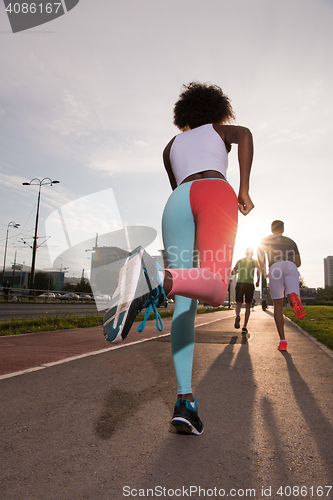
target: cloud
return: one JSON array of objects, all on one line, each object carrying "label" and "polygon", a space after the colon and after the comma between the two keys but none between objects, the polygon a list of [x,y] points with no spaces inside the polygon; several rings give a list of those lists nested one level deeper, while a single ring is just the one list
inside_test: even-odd
[{"label": "cloud", "polygon": [[[152,0],[126,3],[100,0],[98,10],[93,2],[84,2],[68,16],[63,16],[52,24],[58,31],[44,36],[36,32],[34,36],[9,34],[0,54],[2,72],[0,94],[0,127],[1,144],[0,185],[3,220],[11,220],[35,207],[37,197],[36,188],[22,187],[21,183],[35,177],[55,175],[61,185],[43,188],[41,220],[60,207],[84,195],[112,186],[122,214],[138,223],[159,227],[159,217],[170,189],[162,165],[162,152],[165,145],[177,131],[172,124],[172,109],[182,85],[194,79],[218,83],[230,97],[239,123],[252,129],[255,142],[255,157],[251,187],[256,196],[256,209],[264,219],[283,206],[284,214],[292,213],[295,201],[301,198],[302,219],[333,244],[322,217],[325,199],[329,199],[329,187],[332,183],[330,140],[333,111],[331,103],[332,69],[328,62],[331,58],[333,5],[323,0],[283,0],[273,3],[266,0],[224,2],[212,0],[203,15],[202,0],[169,1],[168,5]],[[320,252],[290,215],[290,230],[300,237],[299,245],[306,248],[303,261]],[[229,180],[237,191],[238,185],[237,147],[230,156]],[[1,29],[8,31],[9,23],[5,15],[0,18]],[[285,197],[279,197],[282,189]]]},{"label": "cloud", "polygon": [[[0,172],[0,189],[3,190],[11,189],[12,190],[21,190],[22,186],[22,182],[26,182],[26,178],[16,175],[7,174]],[[1,170],[5,167],[0,167]]]},{"label": "cloud", "polygon": [[101,144],[100,148],[92,150],[90,155],[88,164],[91,169],[96,171],[100,171],[112,176],[116,173],[123,173],[124,175],[128,173],[136,173],[140,172],[143,174],[156,171],[162,168],[162,162],[161,149],[144,141],[132,139],[132,140],[125,136],[117,141],[108,141],[112,144]]},{"label": "cloud", "polygon": [[65,90],[59,104],[52,109],[52,116],[47,124],[48,128],[53,132],[55,132],[60,135],[69,136],[89,136],[93,128],[93,114],[90,110],[94,108],[77,97],[74,96],[69,90]]}]

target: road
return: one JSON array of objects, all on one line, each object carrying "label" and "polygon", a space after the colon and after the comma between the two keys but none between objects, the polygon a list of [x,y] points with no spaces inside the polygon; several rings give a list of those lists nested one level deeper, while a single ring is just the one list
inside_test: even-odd
[{"label": "road", "polygon": [[[63,316],[68,313],[85,316],[86,314],[99,315],[103,316],[105,310],[98,311],[95,303],[81,303],[39,302],[40,303],[28,302],[8,303],[0,302],[0,321],[9,320],[13,318],[18,320],[20,319],[37,318],[43,315],[48,315]],[[169,304],[167,309],[162,308],[159,310],[168,310],[174,307],[174,304]]]},{"label": "road", "polygon": [[234,317],[230,311],[201,315],[196,318],[196,345],[194,357],[193,387],[205,427],[203,436],[187,436],[176,434],[170,424],[176,392],[170,345],[170,319],[165,320],[163,336],[146,340],[143,335],[152,337],[158,334],[151,320],[142,335],[131,330],[127,343],[106,346],[100,328],[35,334],[0,339],[0,364],[8,374],[0,375],[1,405],[0,409],[2,442],[0,457],[0,500],[131,500],[140,498],[172,500],[190,498],[197,500],[218,499],[333,500],[333,358],[291,323],[286,320],[287,353],[277,351],[278,338],[272,314],[256,308],[250,318],[248,339],[233,327]]},{"label": "road", "polygon": [[26,303],[22,302],[16,303],[10,303],[0,302],[0,321],[13,319],[20,319],[37,318],[44,314],[45,315],[52,315],[63,316],[67,314],[68,312],[83,316],[86,314],[103,314],[103,311],[99,313],[95,304],[83,303],[55,303],[51,302],[47,303],[43,302],[37,303]]}]

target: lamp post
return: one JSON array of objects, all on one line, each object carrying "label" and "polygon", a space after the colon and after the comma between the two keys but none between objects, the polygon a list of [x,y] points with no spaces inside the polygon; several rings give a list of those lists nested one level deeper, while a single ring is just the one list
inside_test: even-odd
[{"label": "lamp post", "polygon": [[7,228],[6,238],[5,247],[4,257],[3,272],[3,282],[5,282],[5,269],[6,261],[7,247],[8,241],[9,227],[19,228],[20,224],[16,223],[13,221],[12,221],[8,223]]},{"label": "lamp post", "polygon": [[44,185],[52,185],[60,182],[56,180],[52,180],[49,178],[44,178],[41,180],[37,178],[33,178],[30,182],[25,182],[21,184],[26,185],[38,185],[39,187],[37,206],[36,214],[35,229],[33,245],[32,260],[30,277],[29,282],[29,289],[32,289],[34,287],[35,271],[35,266],[37,246],[37,235],[38,229],[39,211],[41,191],[41,187]]}]

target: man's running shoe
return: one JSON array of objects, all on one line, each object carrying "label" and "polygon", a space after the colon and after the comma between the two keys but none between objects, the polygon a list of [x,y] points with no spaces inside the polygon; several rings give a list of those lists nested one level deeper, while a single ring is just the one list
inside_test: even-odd
[{"label": "man's running shoe", "polygon": [[237,329],[241,328],[240,327],[240,317],[238,314],[235,319],[235,322],[234,327]]},{"label": "man's running shoe", "polygon": [[242,330],[242,334],[248,334],[248,331],[247,327],[243,326]]},{"label": "man's running shoe", "polygon": [[282,342],[281,340],[278,346],[278,350],[281,351],[287,351],[287,342],[286,340],[282,340]]},{"label": "man's running shoe", "polygon": [[156,326],[159,331],[163,331],[163,326],[161,318],[156,309],[165,299],[165,295],[160,278],[161,267],[156,260],[149,255],[142,247],[138,247],[130,253],[120,271],[118,285],[113,295],[110,308],[106,311],[103,321],[103,332],[106,339],[111,342],[117,343],[125,339],[137,315],[142,309],[146,308],[144,319],[137,329],[139,332],[143,331],[146,322],[152,311],[156,313]]},{"label": "man's running shoe", "polygon": [[295,313],[297,319],[301,320],[304,319],[305,314],[304,310],[300,297],[295,293],[290,293],[289,296],[290,301]]},{"label": "man's running shoe", "polygon": [[198,412],[197,401],[194,397],[195,407],[193,408],[189,400],[183,399],[178,399],[175,406],[174,413],[171,423],[177,430],[177,432],[190,434],[201,435],[203,432],[203,424],[198,416]]}]

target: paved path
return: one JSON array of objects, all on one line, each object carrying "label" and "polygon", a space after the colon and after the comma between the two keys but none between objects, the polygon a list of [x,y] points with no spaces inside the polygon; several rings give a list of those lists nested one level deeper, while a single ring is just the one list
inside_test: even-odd
[{"label": "paved path", "polygon": [[[288,354],[276,350],[278,338],[271,313],[257,309],[250,317],[250,338],[244,339],[234,327],[231,312],[208,314],[197,318],[197,340],[194,363],[194,390],[199,402],[199,412],[205,426],[203,436],[185,436],[174,433],[169,424],[175,400],[175,383],[168,335],[146,341],[131,332],[127,343],[117,348],[106,348],[100,330],[53,332],[0,339],[0,364],[12,357],[0,380],[2,448],[0,458],[0,500],[114,500],[141,498],[158,499],[191,498],[197,500],[212,498],[333,499],[333,445],[333,359],[289,322],[285,323],[289,347]],[[149,322],[147,329],[148,336],[157,336],[153,324]],[[165,335],[171,322],[165,320]]]}]

